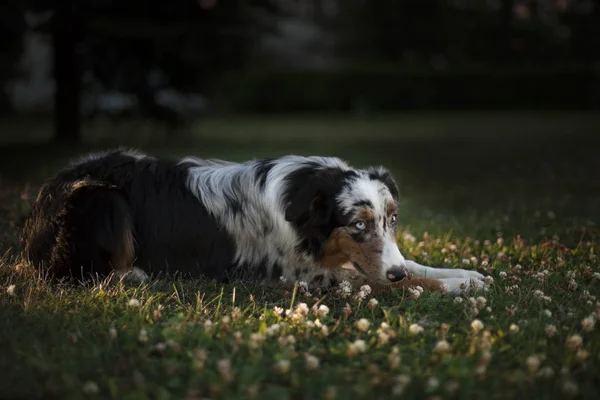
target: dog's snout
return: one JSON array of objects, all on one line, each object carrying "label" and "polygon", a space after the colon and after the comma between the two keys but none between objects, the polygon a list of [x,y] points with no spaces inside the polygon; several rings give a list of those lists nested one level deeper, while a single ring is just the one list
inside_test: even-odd
[{"label": "dog's snout", "polygon": [[387,271],[386,275],[388,279],[392,282],[398,282],[407,277],[407,273],[405,269],[399,267],[395,267]]}]

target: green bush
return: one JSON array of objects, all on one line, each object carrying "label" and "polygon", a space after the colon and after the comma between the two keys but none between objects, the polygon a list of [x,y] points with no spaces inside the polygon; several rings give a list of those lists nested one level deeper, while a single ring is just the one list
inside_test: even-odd
[{"label": "green bush", "polygon": [[516,69],[469,68],[440,70],[381,67],[344,68],[336,71],[296,71],[292,70],[256,71],[226,77],[219,86],[219,93],[231,111],[242,112],[330,112],[366,110],[390,111],[394,110],[445,109],[590,109],[600,107],[600,74],[591,68],[549,69],[544,68]]}]

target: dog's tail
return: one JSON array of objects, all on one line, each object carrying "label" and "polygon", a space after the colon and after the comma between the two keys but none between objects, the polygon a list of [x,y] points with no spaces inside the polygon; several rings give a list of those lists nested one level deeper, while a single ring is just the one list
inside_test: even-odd
[{"label": "dog's tail", "polygon": [[45,274],[58,279],[65,278],[79,280],[105,276],[114,270],[121,271],[130,268],[135,256],[135,246],[133,214],[126,198],[119,189],[100,182],[82,180],[70,184],[49,186],[42,189],[30,216],[25,224],[21,238],[24,259]]}]

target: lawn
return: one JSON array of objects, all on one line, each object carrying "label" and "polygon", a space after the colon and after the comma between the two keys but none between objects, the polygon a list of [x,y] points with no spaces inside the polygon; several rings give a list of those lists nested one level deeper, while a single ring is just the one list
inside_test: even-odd
[{"label": "lawn", "polygon": [[48,284],[26,266],[16,265],[17,234],[40,183],[74,153],[113,144],[115,132],[78,149],[18,145],[0,148],[0,249],[4,255],[0,268],[0,398],[75,398],[156,399],[249,398],[271,399],[358,398],[568,398],[597,399],[600,393],[600,328],[595,326],[600,316],[600,269],[598,265],[600,206],[600,139],[588,134],[600,126],[600,118],[555,113],[530,116],[418,116],[359,120],[336,118],[208,120],[193,128],[191,137],[153,141],[128,136],[117,140],[162,155],[192,154],[238,160],[291,153],[337,155],[356,165],[382,164],[394,171],[403,195],[398,240],[405,256],[432,265],[479,269],[494,278],[487,291],[458,296],[402,293],[376,296],[366,291],[342,295],[335,293],[307,293],[300,290],[268,290],[243,282],[224,286],[208,281],[160,280],[144,285],[109,280],[83,289]]}]

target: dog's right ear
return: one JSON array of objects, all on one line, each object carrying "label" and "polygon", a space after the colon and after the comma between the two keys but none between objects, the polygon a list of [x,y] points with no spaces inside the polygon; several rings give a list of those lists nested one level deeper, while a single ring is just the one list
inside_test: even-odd
[{"label": "dog's right ear", "polygon": [[287,203],[285,211],[285,215],[286,221],[291,222],[297,226],[315,228],[325,225],[329,223],[335,208],[335,196],[340,185],[341,171],[328,169],[324,169],[309,172],[301,171],[289,181],[290,188],[286,197]]}]

